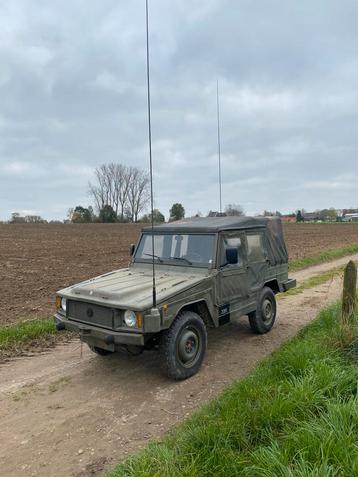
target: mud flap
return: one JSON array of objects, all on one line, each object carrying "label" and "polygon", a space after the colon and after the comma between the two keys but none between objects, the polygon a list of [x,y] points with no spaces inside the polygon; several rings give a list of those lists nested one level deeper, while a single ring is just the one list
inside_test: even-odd
[{"label": "mud flap", "polygon": [[296,283],[296,279],[290,279],[285,282],[282,283],[283,289],[284,293],[285,292],[294,287],[296,287],[297,281]]}]

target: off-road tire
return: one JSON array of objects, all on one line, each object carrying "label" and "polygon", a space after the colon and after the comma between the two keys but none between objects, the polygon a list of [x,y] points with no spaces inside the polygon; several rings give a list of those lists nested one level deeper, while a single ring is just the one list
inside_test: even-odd
[{"label": "off-road tire", "polygon": [[[179,380],[187,379],[197,373],[201,366],[203,361],[207,345],[207,333],[205,324],[199,315],[190,311],[186,311],[179,314],[173,322],[170,328],[162,332],[159,347],[163,370],[166,376],[172,379]],[[189,358],[192,354],[193,358]]]},{"label": "off-road tire", "polygon": [[259,334],[263,334],[269,332],[273,326],[275,321],[277,312],[277,308],[275,296],[274,292],[268,287],[263,287],[259,295],[257,303],[257,310],[248,314],[250,326],[253,332]]},{"label": "off-road tire", "polygon": [[91,351],[101,356],[105,356],[113,354],[113,351],[112,351],[98,347],[90,345],[88,345]]}]

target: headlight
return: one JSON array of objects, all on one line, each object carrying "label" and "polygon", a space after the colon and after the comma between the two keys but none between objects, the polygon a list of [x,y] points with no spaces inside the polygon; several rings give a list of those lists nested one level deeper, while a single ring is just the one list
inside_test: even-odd
[{"label": "headlight", "polygon": [[125,324],[129,327],[135,327],[136,325],[136,315],[133,311],[129,310],[126,310],[124,314],[124,318]]},{"label": "headlight", "polygon": [[66,298],[62,298],[61,301],[61,307],[66,313],[67,302]]}]

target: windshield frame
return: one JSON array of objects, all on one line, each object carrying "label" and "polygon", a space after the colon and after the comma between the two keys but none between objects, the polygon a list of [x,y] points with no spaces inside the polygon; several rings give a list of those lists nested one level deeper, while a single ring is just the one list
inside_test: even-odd
[{"label": "windshield frame", "polygon": [[[180,235],[213,236],[212,263],[205,263],[193,262],[190,264],[184,260],[170,259],[161,258],[161,261],[154,257],[155,265],[164,266],[174,266],[179,267],[207,269],[212,269],[216,268],[217,252],[217,246],[218,234],[213,232],[177,232],[173,232],[155,231],[153,234],[154,236],[169,235]],[[141,234],[136,245],[134,254],[133,254],[131,263],[142,264],[152,264],[152,257],[149,255],[147,259],[141,258],[136,258],[138,248],[143,236],[147,236],[151,237],[151,231],[146,231],[141,233]]]}]

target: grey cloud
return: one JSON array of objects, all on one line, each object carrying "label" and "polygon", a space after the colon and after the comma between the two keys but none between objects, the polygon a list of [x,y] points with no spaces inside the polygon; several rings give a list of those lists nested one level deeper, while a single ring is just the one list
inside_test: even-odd
[{"label": "grey cloud", "polygon": [[[191,2],[154,0],[150,4],[155,204],[166,213],[174,201],[182,201],[189,214],[218,208],[215,80],[220,79],[222,132],[223,186],[224,203],[241,203],[247,212],[256,213],[265,208],[289,211],[302,207],[309,209],[357,205],[358,93],[358,32],[356,26],[358,4],[353,1],[295,1],[197,0]],[[49,218],[64,218],[69,207],[88,204],[87,184],[95,167],[103,162],[116,161],[148,167],[145,59],[144,1],[129,2],[109,0],[59,2],[15,0],[0,3],[0,218],[6,218],[14,210],[33,210]]]}]

